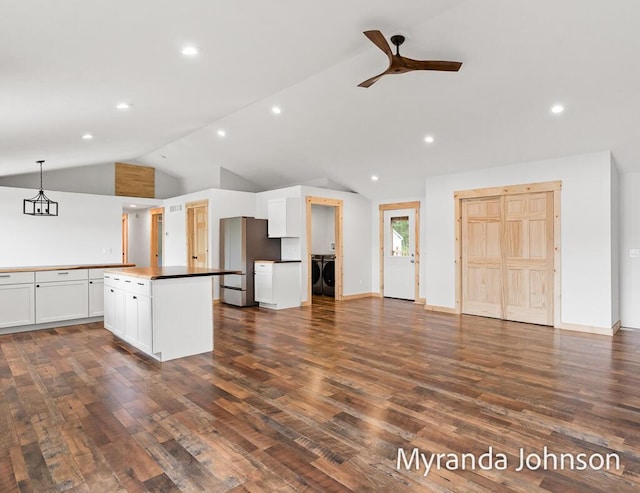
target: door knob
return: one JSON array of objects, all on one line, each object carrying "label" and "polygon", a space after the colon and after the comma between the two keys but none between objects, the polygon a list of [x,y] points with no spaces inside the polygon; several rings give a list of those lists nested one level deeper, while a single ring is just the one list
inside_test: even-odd
[{"label": "door knob", "polygon": [[192,256],[192,259],[196,259],[199,257],[195,256]]}]

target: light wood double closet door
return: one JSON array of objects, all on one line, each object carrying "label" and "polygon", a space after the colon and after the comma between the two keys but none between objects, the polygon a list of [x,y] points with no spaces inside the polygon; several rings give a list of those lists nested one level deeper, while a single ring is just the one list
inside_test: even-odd
[{"label": "light wood double closet door", "polygon": [[554,279],[554,212],[552,192],[507,195],[462,200],[462,313],[544,325],[553,325]]}]

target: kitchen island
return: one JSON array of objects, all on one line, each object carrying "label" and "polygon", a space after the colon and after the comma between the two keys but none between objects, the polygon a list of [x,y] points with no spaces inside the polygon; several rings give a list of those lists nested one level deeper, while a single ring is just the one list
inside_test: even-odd
[{"label": "kitchen island", "polygon": [[214,345],[213,300],[213,276],[239,273],[232,270],[170,266],[166,267],[128,268],[106,270],[104,274],[104,301],[105,307],[104,326],[115,335],[158,361],[165,361],[211,351]]}]

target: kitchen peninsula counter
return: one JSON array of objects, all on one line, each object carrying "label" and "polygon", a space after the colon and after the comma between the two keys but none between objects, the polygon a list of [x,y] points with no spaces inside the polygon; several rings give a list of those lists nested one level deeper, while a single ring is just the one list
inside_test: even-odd
[{"label": "kitchen peninsula counter", "polygon": [[228,274],[236,274],[236,270],[169,266],[165,267],[144,267],[111,269],[104,272],[104,301],[105,307],[104,326],[116,336],[158,361],[165,361],[212,351],[214,346],[213,277]]}]

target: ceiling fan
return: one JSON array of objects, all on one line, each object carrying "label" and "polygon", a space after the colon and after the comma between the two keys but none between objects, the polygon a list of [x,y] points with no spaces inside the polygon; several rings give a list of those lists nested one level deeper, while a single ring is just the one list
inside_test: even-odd
[{"label": "ceiling fan", "polygon": [[384,75],[391,74],[399,74],[411,71],[420,70],[451,71],[457,72],[463,64],[460,62],[445,61],[415,60],[404,57],[399,54],[399,47],[405,42],[405,37],[401,35],[395,35],[390,38],[391,42],[396,46],[396,54],[392,53],[391,49],[384,36],[380,31],[376,30],[364,31],[364,35],[369,39],[389,57],[389,66],[386,71],[359,84],[358,87],[363,87],[368,88]]}]

